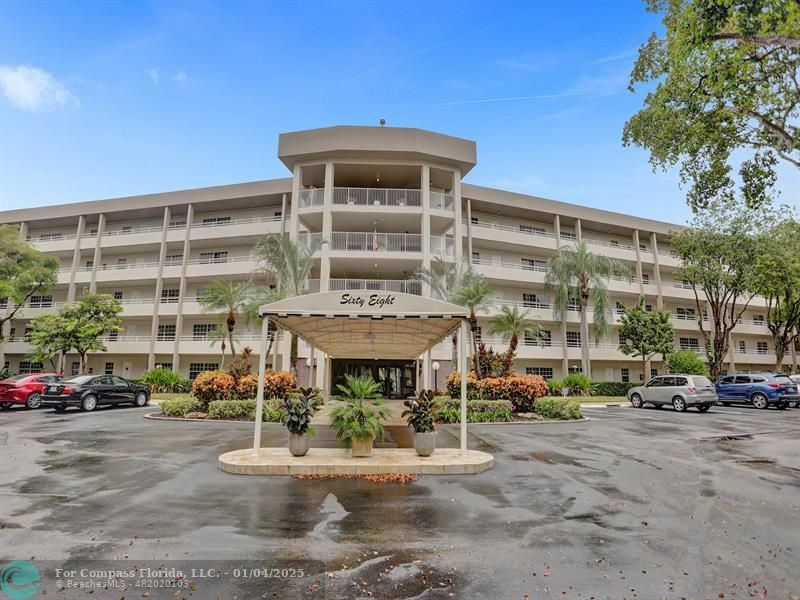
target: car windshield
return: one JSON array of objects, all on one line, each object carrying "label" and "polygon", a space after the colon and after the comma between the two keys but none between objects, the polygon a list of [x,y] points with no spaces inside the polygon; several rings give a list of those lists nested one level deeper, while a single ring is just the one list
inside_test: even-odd
[{"label": "car windshield", "polygon": [[62,383],[84,384],[88,382],[93,379],[96,375],[84,375],[80,376],[76,376],[62,381]]},{"label": "car windshield", "polygon": [[695,386],[700,387],[710,387],[714,385],[711,380],[706,377],[700,376],[693,376],[693,381]]},{"label": "car windshield", "polygon": [[32,375],[25,374],[21,374],[23,375],[17,375],[9,377],[4,381],[19,381],[27,378],[31,376]]},{"label": "car windshield", "polygon": [[791,378],[787,375],[781,374],[779,374],[774,376],[775,379],[780,379],[787,380],[791,382]]}]

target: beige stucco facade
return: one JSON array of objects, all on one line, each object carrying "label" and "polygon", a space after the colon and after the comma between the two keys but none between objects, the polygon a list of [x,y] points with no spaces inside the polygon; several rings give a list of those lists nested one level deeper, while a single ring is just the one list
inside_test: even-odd
[{"label": "beige stucco facade", "polygon": [[[555,321],[544,283],[547,259],[561,246],[584,240],[592,251],[620,259],[630,267],[631,276],[609,281],[613,301],[631,307],[642,294],[650,306],[670,310],[676,331],[676,346],[701,347],[692,291],[675,276],[680,261],[670,253],[669,234],[677,225],[469,184],[461,180],[477,162],[476,144],[472,141],[415,129],[371,127],[333,127],[280,135],[278,157],[291,172],[288,178],[174,192],[0,212],[0,223],[19,224],[22,237],[62,261],[57,286],[50,294],[23,308],[13,323],[7,324],[0,357],[14,371],[26,368],[25,326],[30,319],[73,300],[84,289],[113,294],[124,304],[123,331],[107,340],[108,352],[93,354],[88,362],[94,373],[108,370],[134,377],[159,364],[188,375],[219,363],[221,350],[205,337],[217,318],[202,311],[197,299],[213,279],[248,280],[256,267],[253,248],[260,235],[283,232],[300,241],[316,235],[327,242],[316,257],[309,291],[368,290],[430,295],[425,285],[409,281],[409,275],[438,256],[450,261],[466,255],[493,286],[494,304],[480,315],[481,339],[502,351],[507,343],[492,335],[486,319],[503,305],[517,305],[539,320],[547,338],[542,346],[535,340],[521,341],[514,370],[558,377],[581,366],[578,312],[571,313],[565,327]],[[765,324],[766,303],[757,297],[734,332],[728,370],[769,369],[774,363],[773,344]],[[640,361],[620,354],[615,330],[607,340],[591,347],[593,379],[638,381],[642,375]],[[329,358],[301,343],[299,377],[325,387],[328,380]],[[418,359],[419,385],[432,385],[431,363],[439,362],[439,387],[450,369],[451,345],[446,341]],[[278,368],[288,368],[289,340],[282,336],[268,362]],[[258,348],[258,328],[256,324],[241,328],[237,343]],[[65,370],[69,373],[78,359],[68,355]],[[662,372],[663,365],[655,360],[650,368]]]}]

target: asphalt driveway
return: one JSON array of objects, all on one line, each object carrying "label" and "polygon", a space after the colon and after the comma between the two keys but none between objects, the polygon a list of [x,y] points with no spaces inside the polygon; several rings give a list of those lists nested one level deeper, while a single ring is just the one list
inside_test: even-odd
[{"label": "asphalt driveway", "polygon": [[[596,407],[584,411],[592,420],[568,424],[471,425],[470,447],[494,453],[496,465],[477,476],[426,476],[407,484],[346,480],[300,480],[287,477],[247,477],[223,473],[215,467],[217,454],[250,443],[251,425],[154,421],[142,418],[153,407],[99,409],[93,413],[14,410],[0,415],[0,563],[24,558],[72,567],[129,562],[204,566],[216,562],[302,567],[303,577],[251,578],[233,581],[230,574],[212,583],[197,578],[185,589],[96,590],[92,598],[228,597],[391,598],[676,598],[794,598],[800,595],[800,410],[762,411],[741,407],[717,408],[706,414],[667,410]],[[286,436],[278,425],[265,425],[264,445],[281,445]],[[440,444],[456,446],[457,426],[440,429]]]}]

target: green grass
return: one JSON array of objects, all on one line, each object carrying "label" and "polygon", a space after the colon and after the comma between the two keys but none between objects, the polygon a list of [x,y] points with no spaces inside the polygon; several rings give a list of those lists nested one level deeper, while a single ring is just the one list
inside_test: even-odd
[{"label": "green grass", "polygon": [[191,397],[191,393],[155,393],[151,395],[151,401],[157,404],[160,400],[186,399]]},{"label": "green grass", "polygon": [[575,397],[581,403],[611,403],[628,402],[627,397],[623,396],[588,396],[584,397]]}]

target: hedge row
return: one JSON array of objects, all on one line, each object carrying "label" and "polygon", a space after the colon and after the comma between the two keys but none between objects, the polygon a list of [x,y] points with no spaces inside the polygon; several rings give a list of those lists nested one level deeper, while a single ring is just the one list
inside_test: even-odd
[{"label": "hedge row", "polygon": [[[479,380],[471,373],[467,377],[467,400],[507,400],[513,403],[514,410],[520,412],[528,412],[533,410],[533,405],[536,399],[547,395],[548,391],[547,383],[541,376],[533,375],[513,375],[505,377],[490,377]],[[454,372],[447,379],[446,385],[448,393],[454,398],[460,397],[461,389],[460,373]]]},{"label": "hedge row", "polygon": [[534,406],[534,412],[547,419],[570,420],[578,419],[582,418],[580,402],[576,398],[550,397],[537,399]]},{"label": "hedge row", "polygon": [[196,399],[189,397],[191,398],[179,398],[159,401],[159,406],[163,415],[173,417],[182,417],[191,412],[194,412],[200,409],[200,404]]},{"label": "hedge row", "polygon": [[[208,410],[208,415],[209,419],[218,419],[237,420],[254,421],[256,414],[256,399],[249,400],[221,400],[210,402]],[[264,401],[262,416],[263,421],[268,422],[280,422],[283,414],[283,401],[278,399],[270,399]]]},{"label": "hedge row", "polygon": [[640,384],[629,382],[625,382],[609,381],[607,382],[595,382],[593,385],[593,394],[599,396],[612,396],[625,397],[630,389]]},{"label": "hedge row", "polygon": [[[470,400],[467,404],[467,422],[472,423],[501,422],[513,421],[513,407],[511,402],[507,400]],[[460,421],[460,399],[449,398],[440,401],[437,413],[438,421],[444,423],[455,423]]]}]

